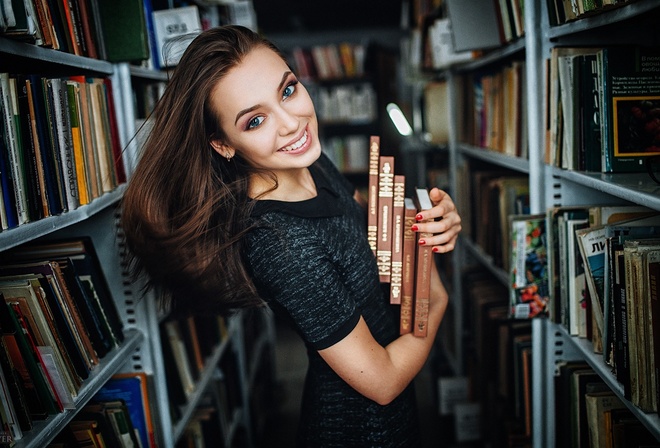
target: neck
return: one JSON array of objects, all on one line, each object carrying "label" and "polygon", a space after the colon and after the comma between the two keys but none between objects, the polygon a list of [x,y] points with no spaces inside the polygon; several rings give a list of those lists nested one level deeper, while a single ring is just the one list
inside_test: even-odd
[{"label": "neck", "polygon": [[250,197],[254,198],[263,199],[276,200],[288,202],[297,202],[313,198],[317,195],[316,185],[308,168],[296,169],[298,170],[279,171],[274,173],[278,183],[277,188],[273,190],[273,185],[271,177],[260,175],[255,175],[250,181]]}]

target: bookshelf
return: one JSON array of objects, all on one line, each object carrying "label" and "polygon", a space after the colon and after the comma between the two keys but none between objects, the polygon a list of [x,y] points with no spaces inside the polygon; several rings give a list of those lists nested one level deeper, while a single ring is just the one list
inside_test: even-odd
[{"label": "bookshelf", "polygon": [[[126,186],[125,182],[118,182],[110,191],[100,194],[85,205],[0,231],[0,254],[32,242],[44,242],[86,236],[91,238],[124,330],[124,342],[104,356],[82,385],[74,402],[75,407],[34,422],[34,426],[12,445],[18,448],[47,446],[72,422],[83,408],[115,373],[145,372],[152,381],[151,409],[154,421],[157,446],[172,448],[179,444],[196,412],[221,378],[224,382],[228,376],[221,367],[231,366],[238,373],[230,387],[239,394],[237,405],[219,419],[228,423],[223,444],[213,446],[254,446],[257,442],[257,427],[252,425],[253,420],[263,425],[265,415],[254,410],[252,405],[266,409],[268,404],[261,403],[267,395],[254,395],[264,388],[259,383],[273,377],[273,345],[275,338],[272,317],[266,310],[258,313],[262,320],[251,338],[254,343],[247,348],[244,340],[247,328],[253,324],[241,312],[228,320],[226,337],[218,342],[204,361],[204,369],[196,379],[194,391],[180,411],[180,418],[174,422],[169,410],[170,394],[165,379],[167,373],[163,357],[163,342],[159,336],[159,326],[166,317],[154,295],[141,293],[141,284],[131,282],[126,270],[125,249],[120,221],[122,196]],[[168,73],[124,62],[113,62],[77,55],[8,38],[0,33],[0,72],[62,78],[79,75],[111,79],[112,83],[117,131],[122,153],[122,166],[129,179],[139,156],[135,136],[149,112],[148,105],[158,98],[139,99],[140,92],[153,86],[156,93],[168,80]],[[222,402],[216,399],[217,412],[221,411]]]},{"label": "bookshelf", "polygon": [[[525,177],[529,186],[529,214],[544,213],[550,208],[595,204],[638,205],[660,211],[660,188],[646,172],[628,173],[610,173],[563,169],[546,162],[546,93],[548,88],[546,71],[553,46],[598,47],[620,44],[636,44],[659,45],[658,37],[649,24],[659,16],[660,1],[626,1],[560,24],[553,24],[550,15],[556,2],[541,0],[525,0],[524,5],[524,33],[483,51],[477,48],[471,60],[424,72],[427,79],[444,79],[448,84],[448,103],[458,111],[449,118],[449,166],[453,174],[450,181],[455,200],[466,224],[452,262],[454,272],[466,272],[471,268],[489,272],[495,284],[509,288],[510,274],[475,238],[475,226],[484,225],[472,219],[479,206],[474,204],[475,190],[466,179],[472,178],[480,171],[491,170]],[[564,325],[554,319],[540,318],[531,321],[531,406],[527,413],[528,427],[521,440],[537,448],[562,446],[556,416],[567,410],[555,408],[558,366],[566,361],[585,361],[643,425],[654,438],[660,440],[660,421],[656,412],[646,413],[624,397],[624,388],[588,338],[571,335]],[[526,122],[522,139],[526,151],[517,155],[508,155],[475,141],[475,125],[465,111],[466,105],[475,99],[465,96],[466,80],[498,73],[505,67],[518,62],[524,63],[524,110],[519,115]],[[474,317],[468,285],[454,285],[453,292],[457,298],[452,303],[455,316],[469,316],[466,320],[453,318],[452,325],[456,338],[450,351],[464,347],[465,359],[453,366],[454,375],[460,376],[479,366],[470,364],[469,354],[473,349],[468,321]],[[418,59],[410,79],[420,80],[414,72],[420,68]],[[453,23],[454,27],[468,27],[467,23]],[[448,7],[461,3],[446,1]],[[508,297],[502,297],[502,304],[508,303]],[[513,2],[494,2],[501,5]],[[441,8],[441,15],[448,11]]]}]

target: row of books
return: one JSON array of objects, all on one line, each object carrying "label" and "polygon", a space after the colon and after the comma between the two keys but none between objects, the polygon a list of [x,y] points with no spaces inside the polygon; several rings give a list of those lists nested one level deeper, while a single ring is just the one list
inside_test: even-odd
[{"label": "row of books", "polygon": [[136,447],[153,448],[157,446],[154,426],[153,393],[153,378],[142,372],[114,374],[84,407],[83,406],[70,423],[54,439],[47,448],[80,447],[105,447],[132,448]]},{"label": "row of books", "polygon": [[3,3],[0,16],[0,35],[52,49],[90,58],[114,61],[142,60],[148,58],[147,35],[145,31],[145,7],[142,0],[123,0],[118,4],[111,5],[106,2],[91,0],[66,1],[60,0],[12,0]]},{"label": "row of books", "polygon": [[196,390],[197,384],[202,374],[210,367],[206,365],[207,360],[212,354],[216,347],[229,337],[225,320],[222,316],[210,315],[208,316],[191,316],[184,318],[169,318],[160,324],[160,336],[171,407],[170,412],[174,420],[178,420],[182,413],[183,408]]},{"label": "row of books", "polygon": [[563,361],[557,367],[557,374],[555,378],[555,430],[557,446],[572,446],[602,448],[619,448],[635,446],[658,446],[658,442],[650,432],[603,381],[601,377],[586,363],[581,361]]},{"label": "row of books", "polygon": [[475,165],[471,170],[471,177],[468,182],[464,182],[467,194],[472,199],[465,207],[464,221],[468,221],[468,227],[466,233],[492,260],[493,265],[508,272],[511,264],[510,257],[511,237],[509,227],[509,215],[529,214],[529,182],[527,177],[501,169],[480,168]]},{"label": "row of books", "polygon": [[66,78],[48,78],[37,75],[13,75],[0,72],[0,118],[2,122],[0,129],[1,212],[3,230],[75,209],[112,190],[126,180],[117,125],[112,85],[109,78],[89,78],[82,76],[73,76]]},{"label": "row of books", "polygon": [[[202,28],[201,15],[196,5],[174,8],[162,7],[161,2],[149,0],[121,0],[112,4],[96,0],[11,0],[4,2],[0,12],[0,35],[44,47],[86,57],[114,62],[125,62],[144,63],[150,68],[158,69],[176,65],[186,45],[175,41],[183,35],[199,32]],[[161,9],[154,10],[154,3]]]},{"label": "row of books", "polygon": [[656,366],[660,361],[660,348],[658,324],[660,320],[660,310],[656,308],[658,270],[660,266],[660,215],[654,210],[639,206],[589,206],[552,207],[544,214],[511,216],[511,315],[517,319],[544,315],[563,325],[571,336],[591,340],[595,353],[602,353],[603,362],[611,367],[617,380],[622,384],[625,398],[645,412],[658,412],[658,387],[656,383]]},{"label": "row of books", "polygon": [[660,133],[657,125],[660,88],[655,81],[657,70],[656,62],[660,55],[660,47],[624,46],[606,47],[553,47],[549,65],[549,92],[547,98],[547,109],[549,113],[547,124],[546,162],[551,165],[571,170],[603,172],[641,172],[646,170],[645,161],[648,157],[660,155]]},{"label": "row of books", "polygon": [[400,307],[400,334],[411,333],[418,337],[425,337],[429,331],[427,327],[430,298],[430,281],[434,255],[430,246],[420,245],[418,241],[432,235],[425,232],[413,232],[412,227],[416,222],[416,215],[421,211],[431,209],[432,205],[428,191],[424,188],[416,188],[408,197],[405,187],[405,175],[396,174],[394,156],[381,155],[380,137],[371,135],[369,149],[368,210],[367,235],[372,250],[377,260],[380,282],[389,285],[389,303]]},{"label": "row of books", "polygon": [[560,0],[547,0],[546,2],[548,9],[548,15],[551,25],[558,25],[586,17],[592,16],[601,12],[630,3],[631,0],[576,0],[572,1]]},{"label": "row of books", "polygon": [[361,82],[328,86],[312,86],[308,87],[314,99],[319,119],[325,124],[357,124],[374,122],[378,116],[377,94],[372,84],[368,82]]},{"label": "row of books", "polygon": [[464,142],[478,147],[487,148],[507,155],[526,158],[528,153],[526,115],[526,103],[524,99],[526,95],[525,66],[525,61],[514,61],[496,70],[484,72],[476,72],[462,77],[462,85],[459,89],[459,104],[463,104],[464,110],[459,112],[458,117],[461,131],[460,140]]},{"label": "row of books", "polygon": [[101,359],[123,342],[123,326],[101,269],[91,240],[86,238],[23,246],[5,253],[0,268],[0,290],[1,300],[0,325],[2,332],[0,343],[0,414],[13,439],[19,440],[24,433],[32,428],[33,422],[75,407],[79,391],[84,382],[98,366]]},{"label": "row of books", "polygon": [[330,44],[316,45],[309,47],[295,47],[291,53],[292,62],[298,76],[302,79],[323,80],[353,78],[359,78],[365,76],[365,67],[367,47],[361,43],[342,42],[337,44]]},{"label": "row of books", "polygon": [[336,166],[344,173],[365,173],[368,171],[369,153],[369,137],[362,135],[345,135],[343,136],[334,136],[325,138],[322,147]]},{"label": "row of books", "polygon": [[[471,397],[480,404],[482,411],[482,432],[485,439],[501,446],[513,446],[507,441],[529,442],[531,435],[531,379],[530,375],[531,343],[531,321],[511,319],[507,287],[482,269],[469,267],[463,274],[462,280],[466,294],[466,313],[470,330],[468,342],[468,364],[473,366],[469,374]],[[524,443],[515,446],[525,446]]]}]

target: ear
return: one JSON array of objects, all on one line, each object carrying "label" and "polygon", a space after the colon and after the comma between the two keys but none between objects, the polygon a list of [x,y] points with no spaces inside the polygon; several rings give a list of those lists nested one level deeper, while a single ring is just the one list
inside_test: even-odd
[{"label": "ear", "polygon": [[218,139],[211,139],[210,144],[217,153],[224,158],[230,159],[235,155],[235,150],[230,146],[224,143]]}]

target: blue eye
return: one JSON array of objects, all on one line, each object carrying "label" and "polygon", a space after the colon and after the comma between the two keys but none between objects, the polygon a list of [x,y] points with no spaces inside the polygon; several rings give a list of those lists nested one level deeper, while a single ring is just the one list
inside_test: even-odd
[{"label": "blue eye", "polygon": [[297,83],[292,83],[285,88],[283,94],[284,100],[292,95],[293,95],[296,89],[295,84]]},{"label": "blue eye", "polygon": [[255,117],[249,121],[247,125],[247,129],[252,129],[258,126],[263,122],[264,118],[265,117]]}]

